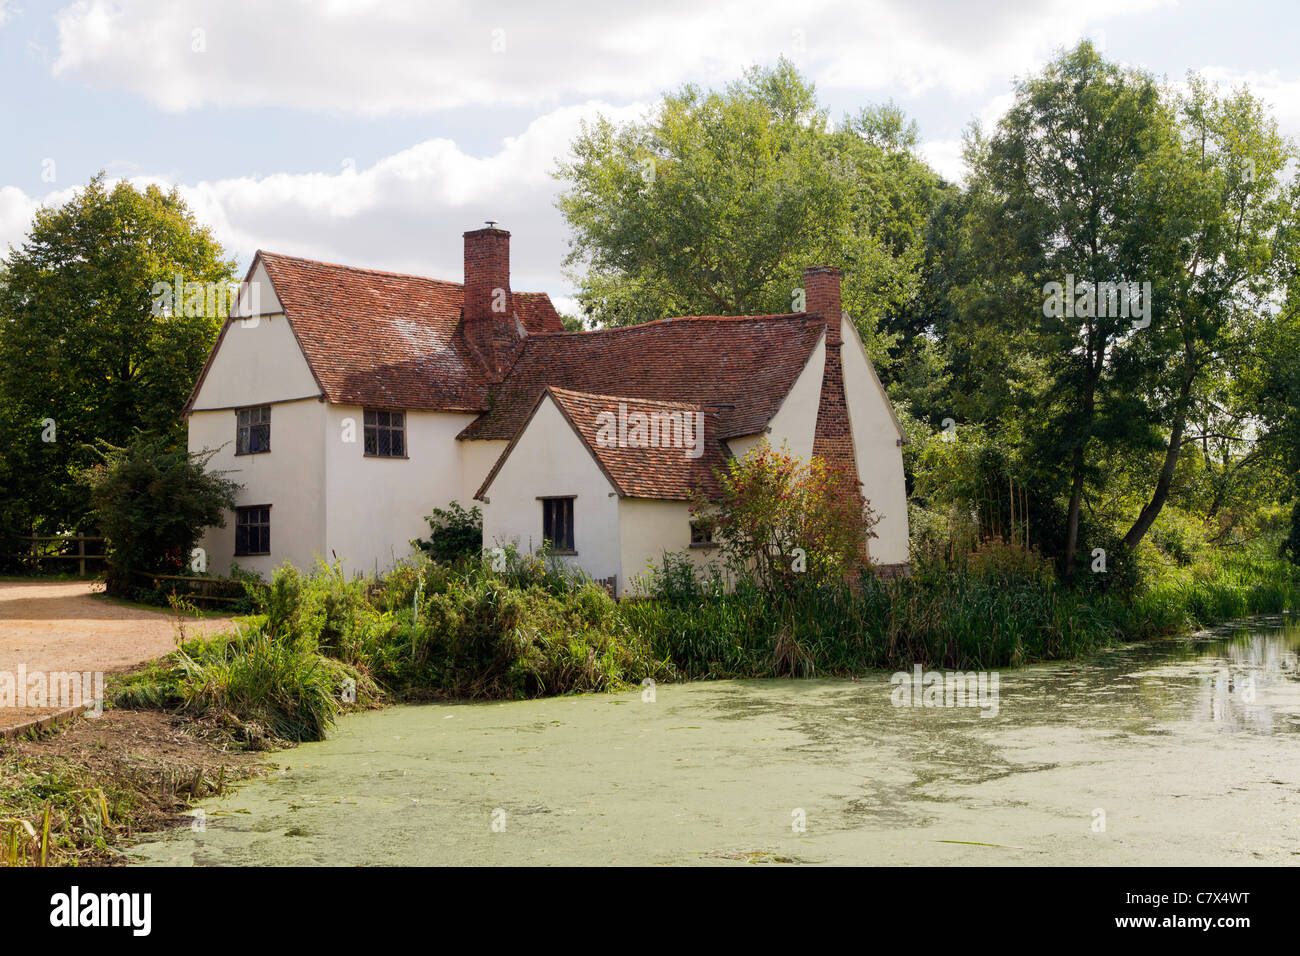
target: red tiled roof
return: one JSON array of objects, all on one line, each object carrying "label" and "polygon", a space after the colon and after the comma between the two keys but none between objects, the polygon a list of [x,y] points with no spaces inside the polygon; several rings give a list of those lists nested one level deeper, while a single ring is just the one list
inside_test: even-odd
[{"label": "red tiled roof", "polygon": [[[699,490],[713,498],[719,491],[715,470],[723,466],[729,454],[717,429],[718,415],[698,405],[585,393],[549,386],[539,394],[523,424],[483,482],[475,497],[483,497],[544,399],[549,395],[586,446],[620,496],[656,499],[691,500]],[[652,447],[646,441],[649,431],[641,434],[642,444],[638,446],[635,413],[656,417],[658,439]],[[687,452],[695,446],[696,428],[702,428],[701,454],[694,458]],[[616,424],[620,418],[629,425],[621,447]],[[678,433],[675,423],[669,428],[668,416],[680,416],[686,430]]]},{"label": "red tiled roof", "polygon": [[517,361],[495,394],[491,410],[461,431],[461,439],[511,439],[519,431],[547,386],[599,395],[627,396],[635,399],[692,404],[716,413],[720,439],[757,433],[765,428],[808,361],[825,327],[820,315],[798,314],[770,316],[673,318],[634,326],[588,332],[529,335]]},{"label": "red tiled roof", "polygon": [[[765,428],[808,361],[825,328],[821,315],[701,316],[667,319],[636,326],[568,334],[545,293],[511,293],[511,309],[529,334],[503,382],[494,388],[468,347],[462,329],[463,285],[429,278],[340,265],[258,251],[291,326],[327,401],[340,404],[484,413],[459,434],[462,439],[514,440],[547,387],[598,396],[625,396],[617,400],[688,405],[705,413],[709,442],[759,432]],[[666,473],[649,484],[611,459],[629,494],[664,491],[663,481],[681,490],[680,462],[665,460]]]},{"label": "red tiled roof", "polygon": [[529,293],[511,292],[513,308],[527,331],[531,333],[564,331],[563,324],[547,293]]},{"label": "red tiled roof", "polygon": [[[463,285],[423,277],[344,266],[259,251],[291,325],[328,400],[333,403],[453,411],[481,411],[489,406],[487,383],[458,331],[463,303]],[[529,333],[561,330],[560,319],[545,293],[511,293],[511,305]]]}]

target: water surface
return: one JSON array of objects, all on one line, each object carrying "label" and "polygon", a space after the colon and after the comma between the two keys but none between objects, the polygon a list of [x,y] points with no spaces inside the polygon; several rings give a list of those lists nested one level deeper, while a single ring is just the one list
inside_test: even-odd
[{"label": "water surface", "polygon": [[203,801],[207,828],[156,835],[133,851],[141,862],[172,865],[717,864],[764,862],[851,864],[1296,864],[1300,855],[1300,625],[1271,618],[1189,637],[1107,650],[1086,660],[1000,671],[998,716],[982,718],[977,708],[904,708],[891,705],[890,673],[872,672],[855,681],[809,680],[724,681],[658,686],[651,703],[639,692],[504,703],[401,706],[343,719],[330,739],[274,756],[283,770],[226,798]]}]

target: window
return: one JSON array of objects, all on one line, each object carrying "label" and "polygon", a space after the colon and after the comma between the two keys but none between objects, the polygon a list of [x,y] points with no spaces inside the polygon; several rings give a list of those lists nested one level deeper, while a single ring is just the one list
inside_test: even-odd
[{"label": "window", "polygon": [[711,524],[703,521],[691,521],[690,525],[691,531],[691,540],[690,542],[692,547],[709,547],[713,546],[713,528]]},{"label": "window", "polygon": [[543,536],[548,545],[557,552],[574,552],[573,509],[574,497],[564,497],[562,498],[541,498],[543,509]]},{"label": "window", "polygon": [[235,555],[270,554],[270,542],[269,505],[236,508]]},{"label": "window", "polygon": [[271,407],[267,405],[237,410],[237,455],[256,454],[270,451],[270,433]]},{"label": "window", "polygon": [[404,438],[404,412],[394,411],[364,410],[364,455],[371,457],[406,457],[406,446]]}]

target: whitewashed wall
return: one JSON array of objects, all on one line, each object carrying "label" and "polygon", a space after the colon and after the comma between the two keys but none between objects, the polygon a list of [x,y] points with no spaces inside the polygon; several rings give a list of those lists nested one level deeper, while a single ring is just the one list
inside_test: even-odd
[{"label": "whitewashed wall", "polygon": [[705,568],[710,561],[721,562],[720,552],[717,548],[691,547],[690,511],[688,502],[629,498],[623,498],[619,503],[619,534],[621,542],[620,557],[622,569],[619,579],[620,594],[644,593],[644,580],[649,564],[662,567],[663,554],[670,552],[680,552],[699,569]]},{"label": "whitewashed wall", "polygon": [[474,503],[463,489],[461,447],[455,436],[477,416],[470,414],[406,411],[406,458],[365,457],[364,452],[364,409],[359,406],[330,405],[322,438],[327,500],[325,532],[326,558],[332,562],[337,557],[346,573],[382,571],[414,553],[409,541],[428,536],[429,528],[425,516],[455,500],[467,508]]},{"label": "whitewashed wall", "polygon": [[596,579],[621,574],[619,504],[615,490],[551,398],[547,396],[486,491],[487,503],[479,503],[484,515],[484,546],[489,548],[513,543],[523,552],[535,552],[543,543],[542,497],[575,495],[574,507],[575,555],[561,558],[563,563],[584,569]]},{"label": "whitewashed wall", "polygon": [[475,501],[475,496],[490,471],[509,443],[505,440],[459,441],[462,466],[462,492],[459,500],[467,509],[472,505],[477,505],[481,508],[481,503]]},{"label": "whitewashed wall", "polygon": [[209,529],[199,544],[207,551],[208,571],[219,575],[229,574],[232,561],[266,577],[286,560],[302,568],[311,568],[317,554],[323,553],[325,541],[324,442],[326,406],[315,398],[288,402],[272,402],[270,452],[236,456],[236,412],[228,409],[193,412],[189,422],[189,450],[220,449],[207,466],[212,470],[228,472],[228,477],[244,485],[237,498],[238,505],[271,505],[270,555],[235,557],[234,515],[228,513],[226,527]]},{"label": "whitewashed wall", "polygon": [[869,553],[876,562],[884,564],[906,563],[909,559],[909,537],[906,492],[900,435],[890,408],[889,400],[875,373],[856,328],[846,319],[842,324],[842,362],[849,417],[853,432],[858,470],[864,493],[874,510],[882,516],[875,528],[878,537],[870,541]]}]

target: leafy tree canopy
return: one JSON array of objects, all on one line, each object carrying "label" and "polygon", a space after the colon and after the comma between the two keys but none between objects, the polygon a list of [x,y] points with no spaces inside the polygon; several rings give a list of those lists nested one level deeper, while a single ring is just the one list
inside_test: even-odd
[{"label": "leafy tree canopy", "polygon": [[574,158],[556,173],[567,187],[558,204],[572,230],[569,265],[587,321],[610,325],[633,324],[674,315],[787,313],[800,310],[795,294],[804,266],[835,265],[844,270],[844,308],[853,316],[878,361],[887,359],[888,335],[876,333],[883,320],[907,311],[919,293],[923,232],[935,199],[952,188],[915,156],[916,128],[892,105],[871,107],[833,126],[814,91],[784,59],[774,69],[756,68],[719,93],[689,85],[667,96],[648,120],[618,127],[604,119],[584,127],[573,148]]},{"label": "leafy tree canopy", "polygon": [[[235,280],[234,267],[208,229],[199,225],[176,192],[149,186],[140,191],[125,181],[110,188],[101,173],[64,205],[39,210],[26,241],[0,264],[0,483],[7,491],[0,513],[0,525],[9,529],[72,530],[84,524],[90,503],[79,477],[95,459],[91,446],[97,441],[124,446],[139,428],[185,442],[179,415],[226,315],[215,292]],[[175,299],[177,279],[197,297]]]}]

